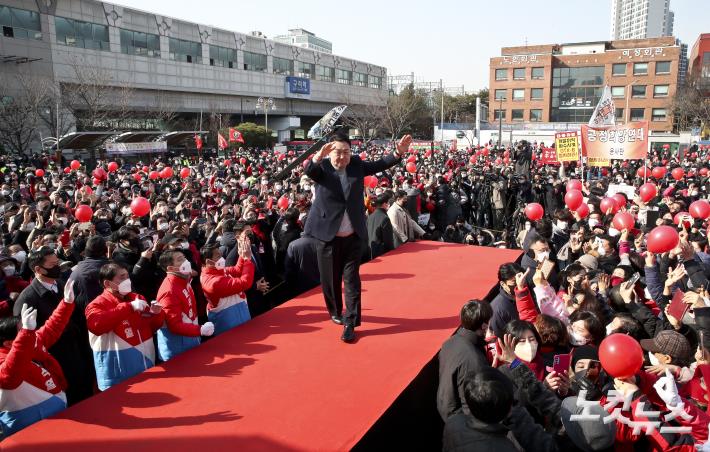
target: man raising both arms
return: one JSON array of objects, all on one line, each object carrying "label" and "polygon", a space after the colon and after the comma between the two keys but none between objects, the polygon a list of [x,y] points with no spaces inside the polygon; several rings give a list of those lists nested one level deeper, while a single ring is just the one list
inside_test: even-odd
[{"label": "man raising both arms", "polygon": [[[333,323],[345,325],[341,340],[351,343],[355,337],[354,328],[361,324],[361,286],[359,268],[362,250],[367,240],[366,220],[363,194],[364,190],[364,177],[385,171],[399,162],[402,154],[408,150],[412,140],[409,134],[400,139],[394,152],[376,161],[363,161],[357,156],[351,156],[350,142],[346,134],[338,133],[314,155],[305,168],[305,172],[315,183],[315,198],[305,226],[305,234],[318,240],[317,247],[317,256],[324,298]],[[345,287],[345,313],[341,312],[343,307],[341,288],[342,281]]]}]

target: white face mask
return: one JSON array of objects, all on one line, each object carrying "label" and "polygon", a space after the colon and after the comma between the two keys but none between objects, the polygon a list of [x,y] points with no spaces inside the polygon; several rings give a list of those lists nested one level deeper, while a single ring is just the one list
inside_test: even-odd
[{"label": "white face mask", "polygon": [[2,190],[1,189],[0,194],[2,194],[2,196],[7,196],[11,193],[10,192],[9,190]]},{"label": "white face mask", "polygon": [[275,188],[276,191],[278,191],[282,190],[283,186],[279,184],[276,184],[274,188]]},{"label": "white face mask", "polygon": [[58,218],[59,222],[62,223],[63,226],[66,226],[68,223],[68,218],[61,217],[63,218]]},{"label": "white face mask", "polygon": [[541,252],[537,254],[536,259],[538,262],[542,262],[546,259],[549,258],[549,251],[544,251],[546,252]]},{"label": "white face mask", "polygon": [[188,250],[189,248],[189,243],[187,242],[182,242],[181,241],[180,248],[184,250]]},{"label": "white face mask", "polygon": [[179,272],[185,275],[190,275],[192,271],[192,269],[190,261],[186,260],[181,264],[179,268]]},{"label": "white face mask", "polygon": [[606,250],[603,246],[599,246],[597,250],[598,253],[600,257],[604,257],[607,253],[606,254]]},{"label": "white face mask", "polygon": [[74,192],[74,190],[67,190],[66,192],[69,196],[73,196]]},{"label": "white face mask", "polygon": [[18,261],[18,263],[22,264],[25,261],[26,257],[26,252],[23,250],[22,250],[12,255],[13,258]]},{"label": "white face mask", "polygon": [[588,339],[576,332],[572,330],[569,330],[569,333],[570,343],[575,346],[581,346],[586,345],[589,341]]},{"label": "white face mask", "polygon": [[611,324],[607,324],[605,328],[606,332],[607,337],[608,336],[612,334],[613,330],[612,324],[610,323]]},{"label": "white face mask", "polygon": [[658,359],[653,353],[649,351],[648,354],[650,363],[652,366],[656,366],[660,365],[660,361]]},{"label": "white face mask", "polygon": [[528,231],[531,229],[531,224],[529,223],[525,223],[525,230]]},{"label": "white face mask", "polygon": [[3,271],[5,275],[5,276],[10,277],[15,275],[16,271],[14,264],[13,266],[9,266],[3,267]]},{"label": "white face mask", "polygon": [[158,224],[158,228],[156,228],[160,231],[167,230],[169,226],[168,223],[163,222],[163,223]]},{"label": "white face mask", "polygon": [[612,237],[618,236],[620,233],[620,231],[612,227],[610,227],[608,231],[609,235]]},{"label": "white face mask", "polygon": [[568,225],[567,222],[563,221],[557,221],[557,227],[562,230],[565,231]]},{"label": "white face mask", "polygon": [[520,342],[515,346],[514,353],[520,360],[527,362],[532,362],[536,355],[537,349],[537,344],[529,342]]},{"label": "white face mask", "polygon": [[599,224],[599,221],[596,219],[590,218],[588,221],[589,226],[592,228],[593,228]]},{"label": "white face mask", "polygon": [[215,263],[215,267],[219,269],[221,269],[225,268],[226,261],[224,257],[222,257]]},{"label": "white face mask", "polygon": [[311,187],[309,184],[304,184],[303,186],[303,190],[306,191],[310,191]]},{"label": "white face mask", "polygon": [[30,231],[35,228],[35,222],[28,222],[25,229],[26,231]]},{"label": "white face mask", "polygon": [[132,291],[131,279],[127,279],[123,281],[118,285],[117,289],[120,294],[125,296],[126,295]]}]

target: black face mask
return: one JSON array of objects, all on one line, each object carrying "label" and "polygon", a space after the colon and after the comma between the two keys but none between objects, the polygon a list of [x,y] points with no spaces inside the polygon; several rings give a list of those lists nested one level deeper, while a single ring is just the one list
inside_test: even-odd
[{"label": "black face mask", "polygon": [[60,277],[61,273],[59,266],[56,266],[51,268],[47,268],[42,266],[41,268],[45,271],[45,275],[47,278],[56,279]]}]

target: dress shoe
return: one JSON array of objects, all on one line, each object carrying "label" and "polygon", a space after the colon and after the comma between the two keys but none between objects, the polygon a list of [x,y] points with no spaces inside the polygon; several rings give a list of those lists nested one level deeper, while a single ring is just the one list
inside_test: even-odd
[{"label": "dress shoe", "polygon": [[331,320],[336,324],[341,325],[343,324],[341,316],[331,316]]},{"label": "dress shoe", "polygon": [[341,340],[348,343],[354,341],[355,337],[355,333],[354,326],[350,325],[345,325],[343,333],[341,337]]}]

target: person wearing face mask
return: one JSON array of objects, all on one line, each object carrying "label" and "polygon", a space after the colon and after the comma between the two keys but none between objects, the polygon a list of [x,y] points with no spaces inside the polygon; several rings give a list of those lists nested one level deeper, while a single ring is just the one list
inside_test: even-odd
[{"label": "person wearing face mask", "polygon": [[[83,323],[83,316],[75,311],[72,315],[69,323],[57,341],[48,351],[60,364],[68,383],[67,393],[67,401],[70,406],[91,396],[94,376],[91,353],[85,334],[86,329]],[[60,262],[54,251],[46,247],[42,247],[38,250],[32,252],[27,259],[27,264],[33,272],[35,277],[29,286],[21,292],[13,308],[13,315],[19,316],[23,305],[37,309],[37,327],[44,326],[61,301],[65,286],[64,282],[61,278]],[[72,304],[74,299],[73,290],[71,290]]]},{"label": "person wearing face mask", "polygon": [[559,287],[558,275],[556,266],[552,257],[550,243],[547,239],[532,231],[532,237],[530,237],[530,243],[528,251],[522,256],[521,265],[524,270],[529,270],[527,278],[528,287],[535,287],[533,276],[538,266],[542,265],[546,273],[544,276],[549,285],[556,289]]},{"label": "person wearing face mask", "polygon": [[425,232],[409,214],[406,208],[408,196],[404,190],[398,190],[394,196],[394,201],[389,208],[387,212],[394,234],[394,240],[393,244],[395,249],[407,242],[411,242],[425,234]]},{"label": "person wearing face mask", "polygon": [[207,319],[214,324],[214,334],[218,335],[251,319],[245,291],[253,285],[255,267],[251,259],[251,248],[248,239],[239,239],[238,247],[239,259],[236,266],[225,267],[225,259],[216,245],[206,245],[202,250],[202,258],[204,265],[200,277],[200,281],[207,303]]},{"label": "person wearing face mask", "polygon": [[18,263],[14,258],[7,256],[0,256],[0,280],[3,284],[0,284],[0,318],[12,315],[12,305],[19,295],[30,283],[17,275]]},{"label": "person wearing face mask", "polygon": [[493,311],[488,301],[470,300],[462,308],[460,314],[460,326],[454,334],[444,342],[438,354],[439,364],[439,383],[437,391],[437,408],[442,420],[446,421],[451,416],[458,413],[471,414],[469,409],[465,402],[465,385],[468,374],[490,367],[485,350],[485,339]]},{"label": "person wearing face mask", "polygon": [[200,336],[211,336],[214,332],[214,326],[213,322],[207,322],[200,326],[198,322],[198,309],[194,292],[190,283],[192,276],[192,266],[181,251],[173,250],[163,251],[159,259],[159,265],[167,274],[158,291],[157,300],[165,313],[165,325],[157,331],[158,355],[161,361],[166,361],[200,344]]},{"label": "person wearing face mask", "polygon": [[516,275],[523,272],[522,267],[516,263],[503,263],[498,270],[498,277],[499,289],[498,293],[491,303],[491,307],[493,312],[490,322],[490,328],[497,338],[502,338],[505,326],[509,321],[519,319],[519,314],[516,305],[515,297],[516,281]]},{"label": "person wearing face mask", "polygon": [[85,311],[91,347],[93,352],[98,388],[103,391],[155,365],[155,350],[153,342],[153,335],[164,323],[164,315],[160,306],[156,303],[150,304],[140,295],[133,292],[128,272],[124,267],[114,263],[108,263],[102,266],[98,274],[98,280],[104,290],[87,307]]}]

